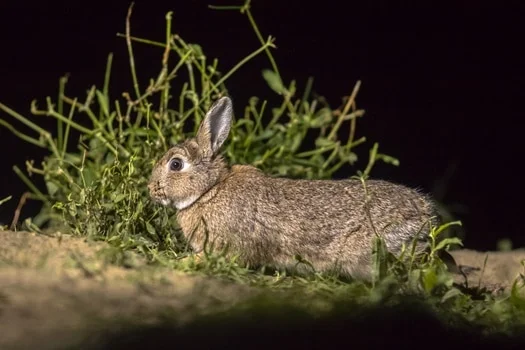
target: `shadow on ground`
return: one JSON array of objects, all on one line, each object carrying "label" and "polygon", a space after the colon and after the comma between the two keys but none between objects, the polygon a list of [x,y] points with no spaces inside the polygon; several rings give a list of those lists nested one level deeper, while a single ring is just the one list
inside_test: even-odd
[{"label": "shadow on ground", "polygon": [[235,348],[268,349],[312,348],[325,349],[332,346],[351,348],[361,347],[370,348],[450,348],[501,349],[522,348],[525,344],[525,336],[509,338],[503,336],[481,337],[481,330],[473,330],[468,327],[451,329],[446,327],[428,311],[417,305],[405,305],[393,308],[379,308],[372,310],[363,310],[359,315],[341,305],[340,312],[334,315],[318,318],[292,310],[283,310],[278,314],[273,313],[269,314],[258,312],[207,318],[190,324],[182,328],[175,328],[167,325],[144,328],[131,329],[108,335],[91,346],[92,349],[125,349],[170,344],[187,348]]}]

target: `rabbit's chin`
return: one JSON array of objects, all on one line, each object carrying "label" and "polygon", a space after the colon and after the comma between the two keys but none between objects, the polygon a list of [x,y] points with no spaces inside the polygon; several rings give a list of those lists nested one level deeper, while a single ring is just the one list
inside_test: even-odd
[{"label": "rabbit's chin", "polygon": [[163,206],[170,206],[171,204],[171,200],[167,199],[163,199],[159,201]]},{"label": "rabbit's chin", "polygon": [[152,197],[153,202],[157,203],[163,205],[161,206],[169,207],[173,206],[173,202],[171,199],[163,197],[164,198]]},{"label": "rabbit's chin", "polygon": [[193,204],[199,197],[198,195],[193,195],[188,197],[187,197],[178,201],[167,199],[163,199],[161,203],[166,206],[170,205],[175,206],[177,210],[182,210],[187,208]]},{"label": "rabbit's chin", "polygon": [[178,210],[181,210],[191,206],[198,198],[197,194],[192,196],[188,197],[178,201],[169,198],[163,197],[165,198],[158,198],[152,199],[156,202],[166,207],[174,207]]}]

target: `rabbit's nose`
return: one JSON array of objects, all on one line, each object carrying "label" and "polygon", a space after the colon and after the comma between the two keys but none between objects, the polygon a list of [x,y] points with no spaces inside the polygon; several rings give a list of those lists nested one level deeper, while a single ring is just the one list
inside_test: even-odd
[{"label": "rabbit's nose", "polygon": [[153,191],[154,187],[154,182],[149,182],[147,186],[150,193]]},{"label": "rabbit's nose", "polygon": [[155,193],[160,187],[160,181],[156,180],[157,181],[150,181],[148,185],[149,192],[151,193]]}]

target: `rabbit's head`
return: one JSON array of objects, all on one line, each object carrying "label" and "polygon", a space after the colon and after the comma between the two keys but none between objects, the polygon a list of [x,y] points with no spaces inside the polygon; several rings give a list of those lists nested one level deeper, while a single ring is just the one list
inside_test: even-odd
[{"label": "rabbit's head", "polygon": [[233,111],[231,100],[227,97],[223,97],[212,105],[201,124],[195,137],[187,140],[180,144],[176,145],[166,152],[156,164],[152,173],[148,186],[151,198],[155,201],[167,205],[173,206],[180,210],[184,209],[192,204],[218,182],[228,171],[227,165],[219,153],[220,148],[228,136],[231,124]]}]

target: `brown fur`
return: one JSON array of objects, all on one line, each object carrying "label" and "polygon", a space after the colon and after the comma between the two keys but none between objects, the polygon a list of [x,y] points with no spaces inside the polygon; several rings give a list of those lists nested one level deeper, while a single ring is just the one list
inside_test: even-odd
[{"label": "brown fur", "polygon": [[[231,100],[222,97],[209,111],[195,138],[172,148],[159,160],[153,172],[149,186],[151,198],[166,205],[189,205],[178,210],[177,218],[184,234],[195,251],[200,252],[203,248],[226,249],[231,254],[238,255],[242,261],[253,266],[268,265],[280,268],[297,268],[301,273],[309,269],[304,263],[296,267],[296,254],[310,262],[317,271],[330,271],[334,269],[345,275],[366,279],[370,277],[370,262],[373,238],[377,234],[383,237],[389,250],[398,254],[404,244],[408,246],[416,239],[418,251],[424,248],[430,225],[435,223],[435,210],[431,201],[416,190],[381,180],[367,180],[364,186],[360,180],[296,180],[268,176],[253,166],[241,165],[228,166],[218,152],[229,131],[232,115]],[[181,158],[191,166],[186,171],[174,171],[169,169],[169,161],[174,158]]]}]

